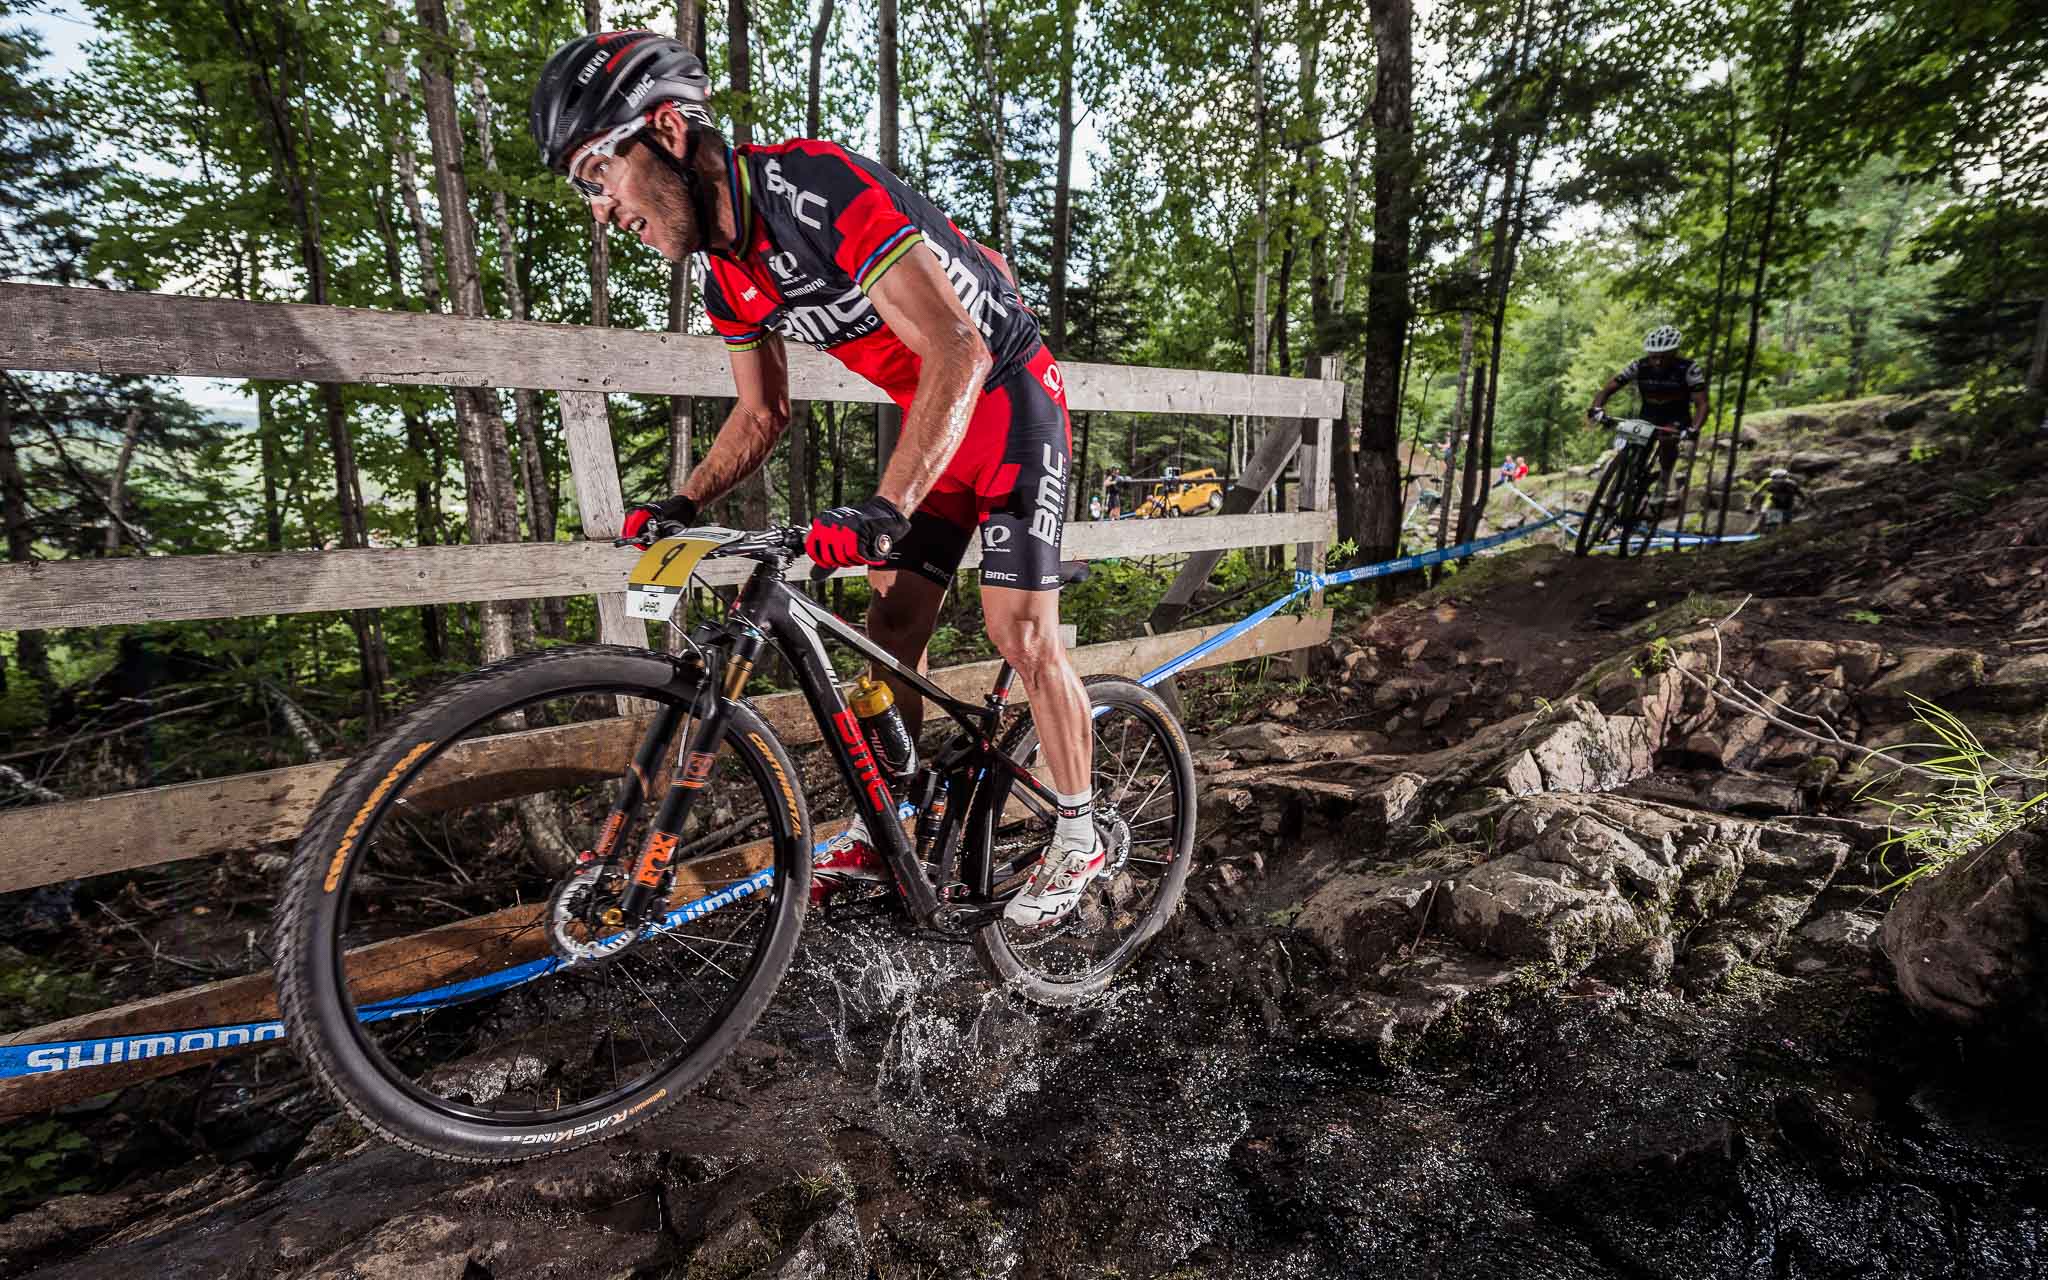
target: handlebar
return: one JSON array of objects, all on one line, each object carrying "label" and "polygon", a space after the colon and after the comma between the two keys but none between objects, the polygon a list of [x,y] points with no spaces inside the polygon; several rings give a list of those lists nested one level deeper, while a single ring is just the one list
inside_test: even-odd
[{"label": "handlebar", "polygon": [[[781,562],[804,555],[808,528],[799,526],[776,526],[746,533],[706,552],[705,560],[736,557]],[[661,538],[685,534],[691,527],[678,522],[651,520],[635,538],[614,537],[613,546],[635,546],[645,549]],[[884,533],[876,538],[876,551],[885,558],[892,550],[893,538]],[[820,581],[830,578],[835,570],[821,565],[813,565],[811,580]]]}]

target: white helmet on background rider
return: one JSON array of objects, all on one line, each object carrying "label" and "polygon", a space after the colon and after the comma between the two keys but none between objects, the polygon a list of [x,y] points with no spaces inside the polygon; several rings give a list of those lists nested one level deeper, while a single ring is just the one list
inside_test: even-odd
[{"label": "white helmet on background rider", "polygon": [[1781,481],[1791,479],[1791,474],[1785,467],[1778,467],[1771,470],[1768,478],[1772,481]]},{"label": "white helmet on background rider", "polygon": [[1682,336],[1676,326],[1662,325],[1653,329],[1645,336],[1643,347],[1646,354],[1658,354],[1677,351],[1681,344]]}]

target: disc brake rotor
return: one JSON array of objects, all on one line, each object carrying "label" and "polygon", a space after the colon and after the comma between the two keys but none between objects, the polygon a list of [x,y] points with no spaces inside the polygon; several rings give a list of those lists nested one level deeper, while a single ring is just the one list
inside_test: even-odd
[{"label": "disc brake rotor", "polygon": [[602,911],[617,901],[617,893],[606,889],[605,876],[618,874],[617,870],[599,862],[578,870],[558,883],[547,905],[547,936],[555,953],[571,964],[594,962],[615,956],[631,945],[638,935],[635,929],[603,924]]}]

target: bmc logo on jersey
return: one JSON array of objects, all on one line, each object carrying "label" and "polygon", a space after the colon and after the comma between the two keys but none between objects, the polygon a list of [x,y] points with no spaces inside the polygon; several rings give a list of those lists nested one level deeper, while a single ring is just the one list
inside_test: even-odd
[{"label": "bmc logo on jersey", "polygon": [[924,243],[938,260],[966,311],[984,337],[993,336],[991,316],[1000,317],[1009,314],[966,264],[957,259],[935,240],[927,237]]},{"label": "bmc logo on jersey", "polygon": [[779,161],[771,159],[764,166],[768,193],[782,199],[788,205],[791,215],[805,225],[815,230],[823,227],[822,222],[805,211],[813,206],[822,211],[828,204],[824,197],[797,187],[784,178]]}]

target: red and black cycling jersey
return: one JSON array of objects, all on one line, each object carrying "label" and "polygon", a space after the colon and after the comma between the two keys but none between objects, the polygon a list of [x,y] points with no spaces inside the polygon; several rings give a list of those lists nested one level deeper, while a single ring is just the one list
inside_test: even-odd
[{"label": "red and black cycling jersey", "polygon": [[706,310],[714,328],[734,351],[751,349],[770,331],[827,352],[906,406],[915,391],[922,361],[887,328],[867,296],[877,281],[908,252],[934,254],[994,359],[985,387],[992,389],[1025,366],[1040,347],[1040,330],[1009,280],[945,215],[877,162],[825,141],[794,140],[777,145],[733,147],[728,169],[744,252],[734,257],[707,254]]},{"label": "red and black cycling jersey", "polygon": [[1659,410],[1668,412],[1686,407],[1694,395],[1708,389],[1704,368],[1692,359],[1675,356],[1660,369],[1645,358],[1632,361],[1615,376],[1615,383],[1624,386],[1633,384],[1637,387],[1645,417],[1656,421]]}]

